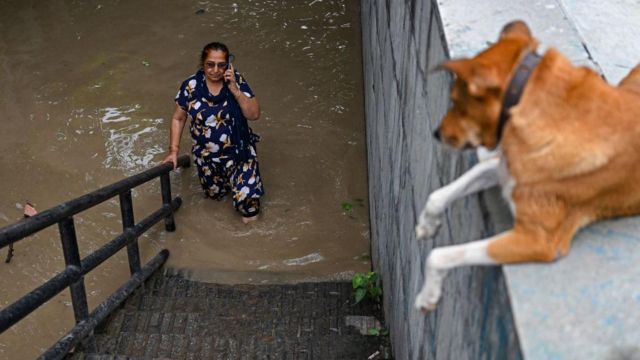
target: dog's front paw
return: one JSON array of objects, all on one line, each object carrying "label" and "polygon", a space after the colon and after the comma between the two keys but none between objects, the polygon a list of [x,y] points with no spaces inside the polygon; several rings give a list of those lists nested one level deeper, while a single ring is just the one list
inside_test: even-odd
[{"label": "dog's front paw", "polygon": [[441,295],[441,289],[439,285],[435,286],[429,284],[429,281],[417,296],[414,305],[416,309],[421,311],[425,315],[430,312],[435,310],[436,307]]},{"label": "dog's front paw", "polygon": [[415,308],[426,314],[431,311],[435,310],[437,304],[440,299],[442,292],[442,286],[443,280],[447,273],[447,269],[437,268],[438,249],[434,249],[431,253],[427,261],[426,276],[424,285],[420,292],[417,296],[415,302]]},{"label": "dog's front paw", "polygon": [[415,226],[416,236],[419,239],[426,238],[430,238],[434,237],[437,233],[442,223],[442,214],[432,214],[427,211],[424,211],[419,218],[418,224]]}]

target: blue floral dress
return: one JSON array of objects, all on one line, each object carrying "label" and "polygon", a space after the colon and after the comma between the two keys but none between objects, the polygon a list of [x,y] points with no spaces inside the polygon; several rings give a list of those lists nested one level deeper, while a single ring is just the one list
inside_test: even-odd
[{"label": "blue floral dress", "polygon": [[[265,195],[257,161],[256,144],[260,139],[248,126],[235,99],[225,83],[219,95],[212,95],[207,88],[204,72],[201,70],[183,82],[175,99],[178,106],[187,112],[190,118],[190,131],[193,142],[192,152],[202,187],[207,196],[220,200],[231,191],[233,198],[233,205],[245,218],[257,215],[260,209],[260,197]],[[254,93],[239,72],[235,71],[235,77],[240,90],[249,98],[254,97]]]}]

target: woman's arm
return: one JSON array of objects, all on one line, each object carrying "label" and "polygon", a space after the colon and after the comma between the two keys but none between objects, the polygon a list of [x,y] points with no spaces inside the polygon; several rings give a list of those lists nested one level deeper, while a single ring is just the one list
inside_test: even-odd
[{"label": "woman's arm", "polygon": [[172,163],[175,171],[177,165],[177,156],[179,151],[179,147],[180,141],[182,134],[187,118],[187,112],[177,105],[172,118],[170,126],[169,146],[168,151],[163,163]]},{"label": "woman's arm", "polygon": [[259,119],[260,115],[260,109],[259,104],[256,97],[249,98],[241,91],[235,86],[230,88],[233,95],[236,99],[240,107],[242,112],[246,119],[254,121]]},{"label": "woman's arm", "polygon": [[225,72],[224,76],[226,81],[228,81],[228,85],[229,89],[235,98],[239,105],[243,114],[247,120],[258,120],[260,116],[260,107],[256,97],[255,96],[250,98],[245,95],[239,88],[236,81],[235,75],[235,71],[232,64],[230,64],[230,68]]}]

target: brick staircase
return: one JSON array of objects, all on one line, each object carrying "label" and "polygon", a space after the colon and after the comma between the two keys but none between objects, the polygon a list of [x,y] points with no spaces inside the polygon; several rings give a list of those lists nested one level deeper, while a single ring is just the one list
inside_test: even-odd
[{"label": "brick staircase", "polygon": [[88,353],[78,349],[66,358],[71,359],[318,359],[388,359],[388,337],[362,335],[370,328],[380,327],[375,316],[381,317],[372,305],[353,305],[351,284],[347,282],[326,282],[289,285],[225,285],[194,282],[175,275],[156,274],[95,330],[96,352]]}]

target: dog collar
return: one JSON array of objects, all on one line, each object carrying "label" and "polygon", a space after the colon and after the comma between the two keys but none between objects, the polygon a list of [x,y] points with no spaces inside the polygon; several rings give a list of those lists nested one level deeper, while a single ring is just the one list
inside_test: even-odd
[{"label": "dog collar", "polygon": [[510,81],[503,98],[502,106],[499,118],[497,130],[497,141],[499,142],[502,135],[503,129],[510,117],[509,111],[513,106],[517,105],[524,90],[526,84],[531,74],[542,57],[533,51],[528,51],[518,65]]}]

